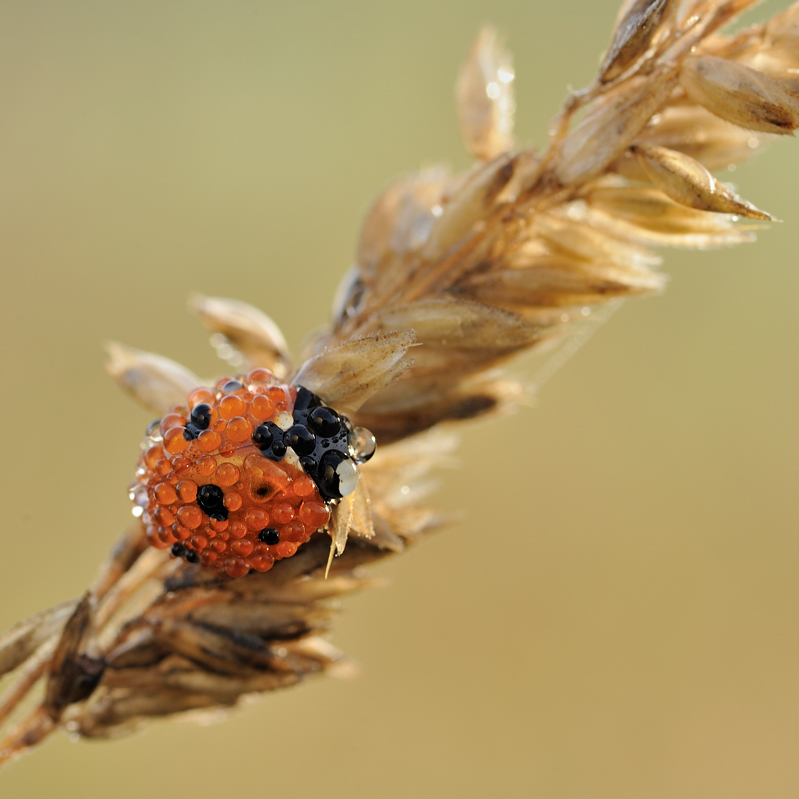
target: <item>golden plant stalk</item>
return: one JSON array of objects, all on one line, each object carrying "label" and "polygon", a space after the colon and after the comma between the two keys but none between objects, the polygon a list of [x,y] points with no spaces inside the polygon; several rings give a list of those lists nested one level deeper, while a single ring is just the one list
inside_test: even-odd
[{"label": "golden plant stalk", "polygon": [[[60,727],[85,737],[108,737],[131,730],[153,718],[231,707],[244,695],[295,685],[307,675],[346,667],[346,660],[325,638],[335,610],[330,600],[370,584],[360,566],[397,552],[443,521],[422,505],[429,473],[451,450],[454,424],[508,408],[523,395],[523,387],[499,376],[496,367],[520,352],[548,346],[568,333],[592,309],[627,296],[657,292],[663,284],[651,245],[705,248],[752,240],[752,221],[772,219],[713,177],[711,171],[743,161],[769,137],[799,128],[799,2],[765,23],[728,36],[721,29],[758,0],[627,0],[619,13],[610,46],[592,85],[569,96],[553,123],[546,151],[514,150],[512,64],[491,28],[481,31],[458,79],[457,95],[463,138],[477,163],[462,176],[432,170],[401,179],[379,197],[365,218],[357,251],[357,264],[345,278],[334,306],[333,323],[311,341],[299,367],[294,367],[280,331],[264,313],[237,301],[199,297],[192,302],[224,357],[235,366],[266,367],[278,377],[306,387],[377,435],[379,453],[363,468],[362,488],[336,506],[328,529],[333,545],[318,534],[269,572],[230,580],[149,547],[141,521],[135,522],[113,550],[97,582],[80,600],[65,603],[22,622],[0,638],[0,676],[7,675],[7,691],[0,701],[0,724],[14,723],[0,743],[0,765],[29,749]],[[168,359],[115,345],[110,348],[110,373],[143,404],[163,415],[202,380]]]}]

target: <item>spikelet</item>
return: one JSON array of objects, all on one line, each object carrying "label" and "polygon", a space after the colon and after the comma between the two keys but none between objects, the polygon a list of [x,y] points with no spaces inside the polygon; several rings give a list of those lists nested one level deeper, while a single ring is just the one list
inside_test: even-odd
[{"label": "spikelet", "polygon": [[358,262],[362,276],[371,282],[380,279],[404,254],[417,251],[427,240],[437,217],[440,216],[443,193],[450,176],[445,169],[435,168],[401,180],[390,187],[377,200],[367,214],[362,229],[358,250]]},{"label": "spikelet", "polygon": [[[755,155],[770,136],[766,134],[742,129],[715,116],[702,107],[677,105],[666,108],[644,129],[636,140],[638,144],[664,147],[688,155],[712,172],[744,161]],[[648,181],[647,177],[634,154],[629,151],[613,165],[613,171],[635,181]]]},{"label": "spikelet", "polygon": [[625,72],[630,66],[639,61],[649,48],[660,29],[669,0],[635,0],[623,8],[621,16],[617,22],[613,40],[600,69],[599,77],[602,82],[611,81]]},{"label": "spikelet", "polygon": [[[482,29],[458,79],[458,108],[466,147],[478,162],[462,176],[437,168],[399,179],[379,197],[364,219],[354,265],[340,286],[329,327],[315,334],[295,370],[281,333],[261,311],[232,300],[196,298],[193,304],[225,359],[265,368],[305,387],[376,434],[379,446],[354,493],[336,505],[325,535],[315,535],[270,571],[228,580],[150,547],[140,520],[121,538],[91,592],[20,624],[0,639],[0,674],[14,674],[0,706],[0,723],[7,721],[39,682],[43,700],[0,743],[1,764],[63,727],[87,737],[107,737],[132,730],[153,718],[232,707],[245,695],[292,685],[313,674],[345,667],[345,658],[324,639],[336,611],[329,600],[372,584],[358,568],[402,549],[446,521],[420,503],[431,489],[430,469],[446,462],[454,444],[441,428],[511,408],[526,395],[523,386],[502,376],[499,367],[518,353],[549,347],[589,313],[621,298],[660,291],[664,283],[653,246],[714,247],[752,240],[754,223],[771,218],[714,178],[711,171],[748,159],[774,134],[787,134],[799,126],[799,3],[760,25],[726,36],[721,28],[757,0],[627,0],[621,10],[595,82],[570,96],[551,125],[551,139],[545,151],[514,150],[510,60],[491,29]],[[192,372],[162,357],[111,344],[109,371],[138,400],[161,414],[201,382]]]},{"label": "spikelet", "polygon": [[595,188],[586,194],[587,214],[599,224],[604,224],[621,234],[625,234],[641,242],[679,247],[710,248],[738,244],[754,240],[752,231],[736,227],[734,218],[727,215],[695,210],[674,202],[657,189],[647,187],[610,186]]},{"label": "spikelet", "polygon": [[501,191],[507,186],[514,174],[515,166],[514,160],[507,156],[500,156],[488,164],[478,167],[460,187],[443,205],[443,209],[434,223],[420,254],[422,259],[432,263],[446,257],[454,246],[470,235],[487,210],[493,207]]},{"label": "spikelet", "polygon": [[[529,308],[566,308],[604,302],[614,297],[624,297],[656,291],[663,287],[664,281],[661,275],[647,271],[639,272],[612,262],[581,262],[547,256],[543,256],[528,267],[495,271],[488,275],[475,277],[470,287],[472,295],[482,302],[529,315]],[[553,314],[548,318],[542,315],[532,316],[541,329],[551,328],[561,322],[560,317]]]},{"label": "spikelet", "polygon": [[760,210],[740,198],[713,177],[707,169],[689,156],[666,148],[639,145],[632,148],[632,152],[637,155],[644,172],[656,187],[675,202],[699,210],[719,213],[738,214],[749,218],[768,221],[772,219],[771,215]]},{"label": "spikelet", "polygon": [[192,298],[191,305],[204,324],[215,333],[212,342],[216,348],[218,355],[236,367],[264,367],[280,378],[285,377],[291,369],[292,362],[285,340],[278,326],[263,312],[245,303],[229,299],[198,296]]},{"label": "spikelet", "polygon": [[493,28],[486,26],[480,32],[469,56],[462,66],[457,83],[457,104],[463,138],[469,152],[477,159],[488,161],[513,148],[513,118],[515,107],[512,86],[514,74],[509,54],[499,46],[497,33]]},{"label": "spikelet", "polygon": [[617,87],[615,91],[602,98],[586,117],[569,135],[564,142],[562,156],[555,174],[562,185],[569,186],[596,176],[621,155],[640,133],[671,93],[676,83],[676,76],[671,68],[666,67],[646,77],[633,78],[628,84]]},{"label": "spikelet", "polygon": [[164,414],[174,405],[182,403],[190,391],[201,383],[200,378],[184,367],[168,358],[126,347],[113,341],[106,346],[110,358],[106,368],[118,383],[146,408],[158,414]]},{"label": "spikelet", "polygon": [[347,414],[352,414],[371,396],[383,389],[411,365],[413,361],[405,355],[416,339],[411,329],[396,333],[389,333],[352,340],[331,348],[306,360],[294,378],[296,383],[305,387],[322,398],[329,404]]},{"label": "spikelet", "polygon": [[700,55],[686,59],[680,74],[680,82],[691,100],[703,106],[719,117],[743,128],[777,134],[789,133],[799,126],[799,98],[792,93],[790,84],[731,60],[708,55]]}]

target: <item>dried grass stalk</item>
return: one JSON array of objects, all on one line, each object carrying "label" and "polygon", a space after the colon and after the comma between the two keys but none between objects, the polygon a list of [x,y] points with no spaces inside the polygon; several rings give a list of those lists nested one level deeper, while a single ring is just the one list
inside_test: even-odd
[{"label": "dried grass stalk", "polygon": [[[478,162],[466,174],[453,177],[441,169],[403,178],[385,191],[365,217],[356,262],[337,293],[332,324],[313,339],[296,370],[279,331],[263,313],[233,300],[195,298],[193,306],[213,333],[220,355],[239,366],[263,366],[309,388],[377,434],[379,453],[363,467],[360,490],[335,508],[326,537],[318,534],[267,573],[227,580],[149,547],[139,521],[123,537],[87,596],[35,616],[0,638],[0,674],[8,675],[9,688],[0,705],[0,722],[10,719],[41,682],[41,697],[0,743],[0,762],[7,761],[61,727],[87,737],[114,737],[157,717],[235,706],[243,695],[291,686],[309,675],[344,667],[346,660],[326,639],[335,611],[331,600],[371,584],[360,567],[399,551],[444,521],[422,505],[432,469],[445,460],[453,444],[441,427],[511,407],[525,392],[521,386],[501,377],[496,368],[520,352],[549,346],[589,312],[619,298],[658,291],[664,283],[650,245],[712,247],[752,240],[752,224],[739,225],[738,216],[757,221],[771,218],[715,179],[712,170],[747,159],[771,133],[784,134],[799,126],[799,3],[763,24],[726,37],[720,29],[755,0],[629,0],[623,6],[595,83],[569,97],[554,122],[546,151],[513,150],[510,60],[489,28],[481,31],[458,80],[458,103],[464,140]],[[141,402],[162,414],[201,381],[191,372],[164,358],[112,344],[109,372]]]}]

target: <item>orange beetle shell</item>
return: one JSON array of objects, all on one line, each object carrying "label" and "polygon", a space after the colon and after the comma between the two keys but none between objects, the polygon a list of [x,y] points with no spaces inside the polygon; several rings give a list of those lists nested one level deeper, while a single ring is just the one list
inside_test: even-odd
[{"label": "orange beetle shell", "polygon": [[[291,556],[312,534],[326,525],[331,514],[313,479],[305,472],[297,459],[289,456],[279,461],[265,457],[253,441],[254,432],[263,425],[285,429],[293,411],[298,388],[280,383],[270,372],[258,368],[247,375],[221,379],[213,389],[200,387],[189,395],[186,407],[177,406],[149,429],[131,493],[136,513],[142,518],[150,543],[160,549],[172,548],[173,553],[233,577],[245,576],[251,570],[267,572],[277,560]],[[204,430],[192,425],[199,416]]]}]

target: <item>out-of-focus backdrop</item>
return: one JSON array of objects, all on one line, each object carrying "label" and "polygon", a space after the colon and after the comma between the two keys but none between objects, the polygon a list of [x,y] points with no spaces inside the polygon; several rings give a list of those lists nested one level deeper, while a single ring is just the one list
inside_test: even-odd
[{"label": "out-of-focus backdrop", "polygon": [[[664,296],[629,302],[543,389],[535,407],[466,433],[458,470],[444,474],[438,504],[462,516],[451,528],[374,570],[389,586],[347,600],[333,640],[360,662],[363,674],[353,681],[319,680],[260,700],[206,729],[163,722],[117,742],[73,742],[62,734],[0,775],[3,797],[358,797],[523,797],[527,798],[788,797],[799,795],[799,604],[798,445],[799,145],[788,138],[728,176],[747,198],[785,220],[739,250],[665,253],[672,282]],[[495,22],[515,53],[519,140],[539,144],[568,87],[587,84],[608,41],[618,0],[407,0],[403,3],[152,0],[60,2],[5,0],[0,6],[0,410],[1,428],[0,628],[83,591],[130,516],[127,492],[148,415],[123,396],[104,373],[101,344],[110,339],[169,355],[207,376],[224,372],[185,303],[192,291],[236,297],[265,309],[281,325],[296,352],[309,330],[325,321],[336,282],[350,263],[360,218],[379,188],[402,172],[439,162],[466,167],[452,100],[456,71],[481,22]],[[781,10],[788,3],[770,2],[759,13]]]}]

